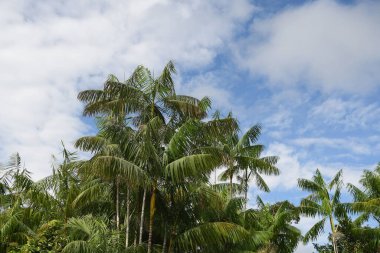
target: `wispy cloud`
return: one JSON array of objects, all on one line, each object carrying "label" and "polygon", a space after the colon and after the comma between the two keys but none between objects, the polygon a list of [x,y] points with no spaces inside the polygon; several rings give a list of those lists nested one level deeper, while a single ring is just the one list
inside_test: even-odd
[{"label": "wispy cloud", "polygon": [[338,138],[316,137],[306,137],[304,138],[298,138],[293,141],[296,145],[300,146],[305,148],[315,146],[326,149],[327,148],[331,148],[341,152],[344,151],[349,151],[354,154],[365,155],[369,155],[378,151],[374,150],[371,144],[367,140],[363,140],[350,138]]},{"label": "wispy cloud", "polygon": [[351,166],[344,163],[336,162],[327,162],[319,161],[305,150],[301,150],[287,144],[277,142],[270,144],[265,154],[266,155],[275,155],[281,157],[277,165],[281,172],[280,176],[276,177],[270,176],[264,176],[271,189],[280,189],[293,190],[297,188],[297,182],[298,178],[310,178],[318,168],[326,178],[331,178],[341,169],[343,169],[343,176],[345,183],[352,183],[357,184],[364,169],[371,169],[375,167],[375,164],[370,164]]},{"label": "wispy cloud", "polygon": [[318,105],[311,109],[309,116],[312,121],[317,122],[333,127],[341,129],[359,129],[374,128],[378,129],[380,125],[380,120],[378,116],[380,113],[380,107],[375,103],[371,103],[365,102],[361,100],[355,99],[350,99],[344,100],[340,98],[328,98]]}]

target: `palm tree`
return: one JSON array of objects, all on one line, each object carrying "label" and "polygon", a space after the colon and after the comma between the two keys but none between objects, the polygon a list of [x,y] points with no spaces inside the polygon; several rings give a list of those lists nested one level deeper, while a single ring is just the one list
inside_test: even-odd
[{"label": "palm tree", "polygon": [[[261,132],[261,125],[254,125],[242,135],[243,136],[239,139],[237,131],[229,132],[227,136],[223,138],[217,146],[211,148],[214,152],[219,154],[222,158],[222,163],[226,170],[221,175],[221,180],[229,180],[230,188],[230,198],[233,198],[233,179],[234,175],[238,175],[243,171],[243,175],[237,177],[240,181],[244,192],[245,208],[248,201],[248,196],[249,181],[254,178],[259,189],[269,192],[269,188],[262,177],[261,173],[268,175],[279,175],[279,169],[274,165],[277,163],[278,157],[273,156],[261,157],[261,155],[264,149],[264,145],[256,144]],[[229,117],[233,117],[230,114]]]},{"label": "palm tree", "polygon": [[[261,129],[259,125],[254,126],[240,137],[237,119],[231,116],[220,118],[218,113],[210,120],[206,120],[211,103],[207,97],[200,99],[176,94],[172,75],[176,72],[173,63],[169,62],[157,77],[143,66],[139,66],[126,81],[121,82],[113,75],[109,76],[102,89],[82,91],[77,97],[84,102],[84,115],[96,116],[98,131],[95,135],[80,137],[75,144],[76,148],[91,153],[89,160],[77,160],[75,152],[70,152],[63,146],[63,162],[53,167],[53,175],[37,182],[32,180],[27,170],[21,168],[19,158],[14,169],[6,169],[0,176],[0,237],[1,247],[18,252],[60,251],[67,252],[152,252],[172,253],[177,252],[256,252],[264,250],[287,252],[298,242],[299,235],[290,223],[297,216],[290,204],[263,205],[256,209],[247,209],[249,179],[255,179],[260,189],[269,190],[261,174],[279,174],[275,164],[278,157],[262,157],[263,146],[256,143]],[[209,181],[211,173],[223,165],[227,165],[226,177],[230,182],[211,185]],[[240,186],[232,181],[235,176],[242,182]]]},{"label": "palm tree", "polygon": [[343,183],[342,180],[342,170],[339,171],[328,184],[324,179],[318,168],[311,180],[307,179],[298,179],[298,185],[302,190],[309,191],[310,195],[303,199],[300,206],[302,214],[313,217],[318,216],[322,218],[305,234],[304,239],[305,243],[311,240],[315,240],[324,229],[325,223],[329,221],[332,237],[334,253],[338,253],[337,242],[338,231],[334,223],[334,217],[339,217],[342,213],[342,207],[340,203],[341,188]]},{"label": "palm tree", "polygon": [[97,218],[90,216],[86,216],[79,218],[71,218],[68,222],[67,226],[70,231],[70,240],[68,244],[63,248],[62,253],[76,253],[91,252],[95,253],[97,252],[102,253],[113,252],[117,252],[118,246],[113,243],[117,238],[117,234],[115,234],[110,230],[108,229],[107,222],[104,218]]},{"label": "palm tree", "polygon": [[365,170],[360,181],[362,189],[352,184],[348,184],[348,189],[354,197],[354,203],[348,206],[355,212],[360,212],[368,218],[371,217],[376,220],[380,226],[380,206],[379,208],[380,200],[380,187],[379,189],[380,181],[380,164],[378,164],[376,168],[372,171]]},{"label": "palm tree", "polygon": [[264,243],[263,247],[261,247],[259,252],[266,253],[276,252],[279,253],[290,253],[294,251],[302,237],[299,229],[295,227],[292,223],[300,220],[298,208],[287,201],[279,202],[272,205],[266,204],[258,196],[257,201],[258,209],[254,216],[260,227],[259,229],[270,234],[268,241]]},{"label": "palm tree", "polygon": [[241,219],[240,214],[242,210],[244,200],[242,198],[230,199],[217,189],[212,188],[206,183],[194,182],[185,182],[181,184],[173,185],[169,188],[165,201],[170,202],[169,207],[159,207],[165,209],[165,221],[169,229],[168,247],[166,252],[195,252],[199,251],[206,252],[236,252],[235,250],[239,248],[247,250],[253,250],[260,243],[259,238],[251,235],[250,231],[245,228],[240,222]]},{"label": "palm tree", "polygon": [[367,221],[366,216],[360,216],[355,219],[351,218],[347,213],[343,213],[345,214],[338,220],[339,222],[337,226],[340,233],[342,233],[342,238],[339,244],[342,253],[357,252],[380,252],[380,247],[379,243],[380,237],[380,228],[372,228],[363,224]]},{"label": "palm tree", "polygon": [[41,189],[43,189],[50,194],[52,204],[55,206],[55,219],[62,215],[63,210],[64,223],[66,224],[68,219],[69,218],[75,215],[75,208],[73,208],[72,203],[79,193],[79,178],[77,172],[76,162],[77,158],[76,152],[70,152],[65,146],[62,141],[62,162],[58,164],[57,158],[53,155],[53,174],[38,181],[37,183]]},{"label": "palm tree", "polygon": [[[136,154],[139,166],[145,169],[149,176],[151,190],[150,205],[148,247],[148,252],[151,252],[153,223],[155,211],[156,196],[159,176],[163,167],[162,154],[162,146],[165,145],[165,137],[170,135],[175,129],[179,125],[190,118],[195,118],[199,119],[205,117],[207,108],[211,105],[208,97],[201,100],[186,96],[180,96],[175,94],[174,85],[172,74],[176,72],[173,63],[169,62],[158,77],[154,78],[149,70],[142,66],[138,67],[127,81],[120,83],[116,77],[110,76],[105,85],[103,90],[89,90],[81,92],[78,96],[79,99],[87,103],[84,110],[84,115],[108,114],[117,119],[118,122],[123,122],[127,116],[131,115],[132,121],[137,130],[136,135],[136,143],[139,145],[132,145],[132,152]],[[145,216],[144,215],[145,198],[143,197],[142,206],[141,217]],[[141,231],[143,219],[141,219],[140,231]],[[144,196],[146,193],[146,189],[144,189]],[[140,235],[140,242],[143,236]]]},{"label": "palm tree", "polygon": [[48,194],[42,189],[31,179],[30,172],[25,168],[21,166],[21,160],[20,155],[16,154],[11,157],[11,161],[5,166],[0,168],[1,175],[0,180],[0,184],[2,189],[0,197],[0,249],[4,250],[7,252],[12,244],[17,245],[25,243],[29,237],[34,236],[34,229],[37,228],[42,221],[51,217],[45,210],[50,207],[46,200],[48,198]]},{"label": "palm tree", "polygon": [[[95,175],[107,181],[113,182],[115,191],[115,218],[116,228],[119,229],[120,225],[120,182],[123,180],[139,183],[143,186],[147,181],[147,176],[145,171],[137,165],[130,161],[123,151],[123,147],[121,142],[119,141],[123,139],[114,140],[119,136],[115,135],[116,138],[111,138],[107,132],[109,129],[105,129],[96,136],[88,136],[78,139],[74,145],[82,150],[93,152],[94,156],[86,163],[82,165],[82,173],[89,175]],[[131,137],[128,127],[124,132],[124,137],[122,138]]]}]

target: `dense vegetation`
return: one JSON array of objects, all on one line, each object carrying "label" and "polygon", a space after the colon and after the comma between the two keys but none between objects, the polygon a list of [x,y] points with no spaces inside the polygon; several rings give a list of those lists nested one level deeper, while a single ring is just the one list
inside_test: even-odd
[{"label": "dense vegetation", "polygon": [[[278,157],[262,157],[264,146],[258,143],[261,127],[256,124],[242,134],[237,120],[231,113],[223,117],[216,111],[210,115],[211,103],[208,97],[200,99],[176,94],[172,76],[175,72],[173,64],[169,62],[158,77],[154,77],[145,67],[139,66],[126,81],[121,82],[112,74],[106,81],[102,90],[88,90],[80,92],[77,98],[84,103],[84,115],[96,118],[98,133],[93,136],[84,136],[75,142],[75,147],[92,155],[89,160],[79,160],[75,152],[70,152],[63,146],[63,160],[54,164],[52,175],[36,182],[32,180],[29,172],[24,168],[18,155],[12,156],[8,164],[1,167],[0,190],[0,252],[205,252],[293,252],[299,243],[314,241],[327,224],[330,230],[329,245],[314,245],[317,252],[379,252],[380,192],[380,166],[373,171],[364,171],[360,187],[348,184],[347,188],[353,197],[354,203],[341,203],[340,198],[343,185],[341,171],[328,183],[317,169],[313,179],[299,179],[299,188],[310,193],[298,206],[286,201],[267,205],[258,195],[255,207],[247,207],[249,182],[254,182],[260,190],[270,191],[262,175],[280,175],[276,165]],[[318,222],[303,236],[295,225],[304,216],[318,217]],[[365,225],[368,220],[377,225],[372,228]],[[216,181],[216,169],[223,170]]]}]

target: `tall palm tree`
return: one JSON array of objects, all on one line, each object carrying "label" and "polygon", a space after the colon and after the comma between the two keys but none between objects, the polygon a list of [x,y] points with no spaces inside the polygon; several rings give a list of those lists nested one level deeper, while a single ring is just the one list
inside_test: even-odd
[{"label": "tall palm tree", "polygon": [[261,132],[261,125],[254,125],[249,129],[239,138],[237,131],[231,132],[220,141],[219,145],[211,148],[222,157],[222,163],[226,170],[221,175],[221,180],[229,180],[230,188],[230,198],[233,198],[233,179],[235,175],[239,175],[238,178],[241,182],[243,189],[245,202],[248,202],[249,181],[254,178],[259,189],[269,192],[269,188],[260,174],[273,175],[279,175],[279,169],[274,165],[277,163],[278,157],[273,156],[261,157],[261,155],[264,149],[264,145],[256,144]]},{"label": "tall palm tree", "polygon": [[[26,170],[21,170],[18,158],[17,169],[0,174],[0,246],[18,252],[34,252],[48,250],[71,252],[158,252],[166,253],[185,252],[257,252],[261,250],[286,252],[298,242],[297,231],[292,229],[293,209],[284,203],[276,205],[263,205],[257,209],[246,209],[249,179],[255,179],[260,189],[269,190],[261,174],[279,174],[275,164],[278,157],[262,157],[263,146],[256,143],[261,129],[257,124],[241,136],[237,120],[230,115],[222,119],[217,115],[208,121],[207,117],[211,103],[208,98],[198,99],[189,96],[176,94],[172,75],[176,72],[173,63],[169,62],[158,76],[154,76],[149,70],[142,66],[138,67],[126,81],[120,81],[113,75],[109,76],[102,89],[82,91],[78,96],[84,103],[84,115],[96,116],[98,131],[96,135],[80,137],[74,145],[79,149],[92,154],[88,160],[76,160],[75,154],[63,147],[63,162],[53,168],[53,175],[37,182],[33,181]],[[209,181],[211,173],[223,165],[228,165],[226,175],[230,182],[212,185]],[[242,187],[233,182],[235,176],[241,181]]]},{"label": "tall palm tree", "polygon": [[334,223],[334,218],[339,217],[342,213],[342,207],[340,203],[341,188],[343,183],[342,180],[342,169],[334,176],[330,182],[326,182],[319,170],[317,169],[311,180],[307,179],[298,179],[298,186],[303,190],[310,192],[310,195],[303,199],[300,204],[301,212],[306,215],[313,217],[318,216],[322,219],[314,225],[304,236],[304,241],[305,243],[311,240],[315,240],[324,230],[325,222],[329,222],[332,235],[332,240],[334,251],[334,253],[338,253],[337,242],[338,233],[337,228]]},{"label": "tall palm tree", "polygon": [[[89,151],[94,153],[93,157],[86,163],[82,165],[82,173],[89,175],[95,175],[105,180],[107,180],[113,183],[115,191],[115,218],[116,228],[119,229],[120,225],[120,180],[126,180],[130,182],[137,182],[142,185],[146,184],[148,178],[146,172],[141,168],[128,159],[123,151],[122,143],[119,141],[123,139],[116,140],[108,135],[107,131],[103,131],[96,136],[88,136],[79,138],[74,145],[84,151]],[[128,134],[125,134],[124,138],[132,136]],[[115,137],[119,137],[117,134]]]},{"label": "tall palm tree", "polygon": [[[158,181],[163,162],[159,160],[162,158],[162,146],[165,145],[165,137],[175,130],[176,127],[185,121],[190,118],[195,118],[200,119],[206,116],[206,111],[210,105],[210,101],[207,97],[200,100],[187,96],[176,95],[172,75],[176,72],[173,63],[169,62],[164,68],[161,74],[156,78],[152,75],[150,71],[143,66],[139,66],[134,72],[129,79],[122,83],[116,77],[112,76],[106,82],[103,90],[89,90],[81,92],[77,97],[86,104],[84,111],[84,115],[108,114],[123,122],[127,116],[132,118],[132,122],[137,129],[136,137],[138,145],[133,145],[133,152],[137,154],[139,166],[145,169],[149,176],[150,184],[150,205],[148,247],[148,252],[151,252],[153,222],[154,218],[156,197]],[[144,208],[145,202],[143,199],[142,206],[141,217],[144,217]],[[144,197],[146,193],[146,189],[144,189]],[[140,241],[142,237],[140,234]]]}]

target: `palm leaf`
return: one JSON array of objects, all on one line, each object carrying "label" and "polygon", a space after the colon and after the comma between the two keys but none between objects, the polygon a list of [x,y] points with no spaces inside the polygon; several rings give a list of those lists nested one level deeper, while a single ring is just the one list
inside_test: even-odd
[{"label": "palm leaf", "polygon": [[69,242],[64,248],[62,251],[62,253],[94,253],[93,249],[92,248],[87,241],[80,240],[76,240],[76,241]]},{"label": "palm leaf", "polygon": [[242,148],[249,146],[257,141],[261,133],[261,125],[257,124],[250,128],[240,139],[237,145],[237,149],[239,150]]},{"label": "palm leaf", "polygon": [[215,222],[213,223],[206,223],[190,229],[179,235],[177,237],[175,240],[175,244],[180,252],[193,251],[197,250],[199,246],[200,247],[206,247],[215,250],[219,249],[219,251],[223,249],[224,244],[229,243],[238,243],[238,242],[248,238],[250,234],[244,228],[232,223],[220,222]]},{"label": "palm leaf", "polygon": [[86,136],[78,139],[75,143],[75,147],[80,149],[84,151],[89,151],[93,153],[99,152],[101,150],[108,144],[109,144],[108,140],[100,136]]},{"label": "palm leaf", "polygon": [[168,164],[165,169],[165,174],[169,177],[176,182],[184,181],[187,177],[200,178],[204,177],[207,175],[215,168],[220,164],[220,159],[212,155],[208,154],[197,154],[195,155],[191,155],[180,158]]},{"label": "palm leaf", "polygon": [[145,171],[138,166],[133,163],[126,160],[122,158],[113,156],[96,156],[90,160],[91,168],[95,173],[101,176],[105,176],[107,178],[112,178],[116,175],[118,175],[126,178],[130,181],[138,182],[142,184],[146,183],[148,178]]},{"label": "palm leaf", "polygon": [[310,241],[311,240],[316,240],[320,234],[324,231],[324,227],[326,219],[325,218],[315,224],[304,236],[304,240],[303,238],[304,243],[306,243]]}]

